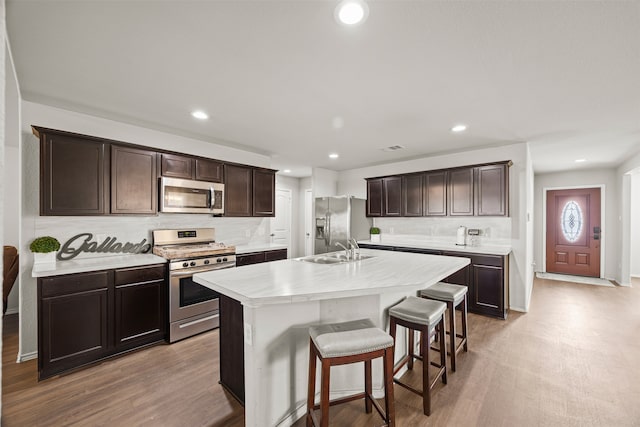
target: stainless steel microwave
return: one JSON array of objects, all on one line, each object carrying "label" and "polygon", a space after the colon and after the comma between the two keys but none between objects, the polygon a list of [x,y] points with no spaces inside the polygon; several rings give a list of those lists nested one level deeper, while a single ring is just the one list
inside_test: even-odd
[{"label": "stainless steel microwave", "polygon": [[217,215],[222,215],[224,212],[224,184],[201,181],[162,177],[160,188],[160,211],[171,213],[205,213]]}]

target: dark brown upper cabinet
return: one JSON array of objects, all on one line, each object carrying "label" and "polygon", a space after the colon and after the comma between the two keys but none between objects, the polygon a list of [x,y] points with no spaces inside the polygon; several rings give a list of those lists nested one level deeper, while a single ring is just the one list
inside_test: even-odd
[{"label": "dark brown upper cabinet", "polygon": [[424,176],[424,216],[447,216],[447,185],[448,171],[438,171],[436,172],[426,173]]},{"label": "dark brown upper cabinet", "polygon": [[402,177],[402,216],[423,216],[423,174],[415,174],[413,175],[407,175]]},{"label": "dark brown upper cabinet", "polygon": [[214,160],[195,158],[195,179],[205,181],[216,182],[220,183],[223,182],[223,163],[219,161]]},{"label": "dark brown upper cabinet", "polygon": [[381,177],[376,179],[367,179],[367,195],[366,212],[366,216],[371,217],[377,217],[382,216],[383,187]]},{"label": "dark brown upper cabinet", "polygon": [[227,164],[224,167],[225,180],[225,216],[252,216],[252,194],[253,168]]},{"label": "dark brown upper cabinet", "polygon": [[504,216],[508,215],[508,199],[509,195],[507,173],[508,175],[508,166],[504,164],[490,165],[477,167],[475,176],[476,186],[475,211],[478,216]]},{"label": "dark brown upper cabinet", "polygon": [[163,153],[161,155],[161,176],[186,179],[191,179],[214,182],[223,182],[223,164],[219,161],[180,155]]},{"label": "dark brown upper cabinet", "polygon": [[448,203],[448,214],[451,216],[474,216],[474,167],[469,168],[454,169],[449,172]]},{"label": "dark brown upper cabinet", "polygon": [[40,159],[40,215],[103,215],[109,212],[109,154],[110,144],[88,140],[84,138],[67,134],[59,134],[46,129],[34,128],[34,134],[39,137],[41,154]]},{"label": "dark brown upper cabinet", "polygon": [[156,152],[123,146],[112,145],[111,154],[111,214],[144,214],[151,215],[157,213],[157,187]]},{"label": "dark brown upper cabinet", "polygon": [[193,159],[189,157],[171,154],[161,154],[161,175],[167,177],[187,179],[193,179],[194,170],[193,165]]},{"label": "dark brown upper cabinet", "polygon": [[275,216],[275,172],[271,170],[255,169],[253,171],[253,216]]},{"label": "dark brown upper cabinet", "polygon": [[367,216],[372,217],[398,216],[407,217],[430,216],[509,216],[508,204],[509,192],[508,177],[510,161],[496,163],[391,176],[375,178],[367,178]]},{"label": "dark brown upper cabinet", "polygon": [[402,216],[402,176],[395,176],[393,177],[387,177],[383,179],[383,216]]}]

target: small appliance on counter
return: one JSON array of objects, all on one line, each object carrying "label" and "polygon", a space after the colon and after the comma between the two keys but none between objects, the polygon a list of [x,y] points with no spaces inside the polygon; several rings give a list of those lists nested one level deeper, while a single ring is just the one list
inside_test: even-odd
[{"label": "small appliance on counter", "polygon": [[457,230],[457,234],[456,243],[457,246],[466,246],[466,233],[467,231],[465,226],[459,226]]},{"label": "small appliance on counter", "polygon": [[193,281],[192,276],[196,273],[234,267],[236,266],[235,246],[228,246],[222,243],[215,242],[215,228],[197,228],[195,229],[165,230],[153,230],[153,236],[154,242],[153,253],[169,260],[169,341],[173,342],[215,328],[219,326],[219,294],[212,290]]}]

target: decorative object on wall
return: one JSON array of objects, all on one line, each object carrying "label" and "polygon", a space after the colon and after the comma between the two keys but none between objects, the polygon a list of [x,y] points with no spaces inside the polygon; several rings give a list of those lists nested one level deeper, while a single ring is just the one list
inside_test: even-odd
[{"label": "decorative object on wall", "polygon": [[371,227],[370,230],[370,238],[371,242],[380,242],[380,229],[377,227]]},{"label": "decorative object on wall", "polygon": [[[117,242],[117,237],[107,237],[101,244],[93,240],[93,233],[81,233],[69,239],[62,247],[58,255],[58,260],[68,260],[73,258],[83,252],[94,253],[129,253],[133,254],[146,253],[151,250],[151,244],[147,243],[147,239],[143,239],[138,243],[133,243],[129,242],[123,243]],[[76,244],[79,246],[72,246]]]},{"label": "decorative object on wall", "polygon": [[30,245],[30,249],[34,254],[34,264],[42,265],[45,264],[50,264],[55,265],[56,261],[56,253],[60,248],[60,243],[56,238],[49,236],[35,238]]}]

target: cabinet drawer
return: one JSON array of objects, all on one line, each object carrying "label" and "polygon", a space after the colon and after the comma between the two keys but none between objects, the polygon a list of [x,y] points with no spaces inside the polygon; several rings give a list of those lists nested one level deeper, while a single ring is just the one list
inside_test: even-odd
[{"label": "cabinet drawer", "polygon": [[165,265],[159,265],[151,267],[141,267],[115,270],[115,285],[143,282],[158,280],[164,280],[165,276]]},{"label": "cabinet drawer", "polygon": [[493,256],[485,255],[481,256],[475,255],[472,258],[472,264],[479,265],[485,265],[489,266],[502,267],[504,266],[503,257],[499,256]]},{"label": "cabinet drawer", "polygon": [[267,262],[286,259],[287,257],[287,249],[283,249],[279,250],[274,250],[265,252],[265,261]]},{"label": "cabinet drawer", "polygon": [[90,273],[82,273],[44,278],[40,278],[41,288],[41,297],[45,298],[48,297],[99,289],[108,288],[110,281],[110,271],[102,271]]},{"label": "cabinet drawer", "polygon": [[254,253],[239,255],[236,256],[236,267],[247,265],[261,263],[265,261],[265,255],[263,251],[259,253]]}]

